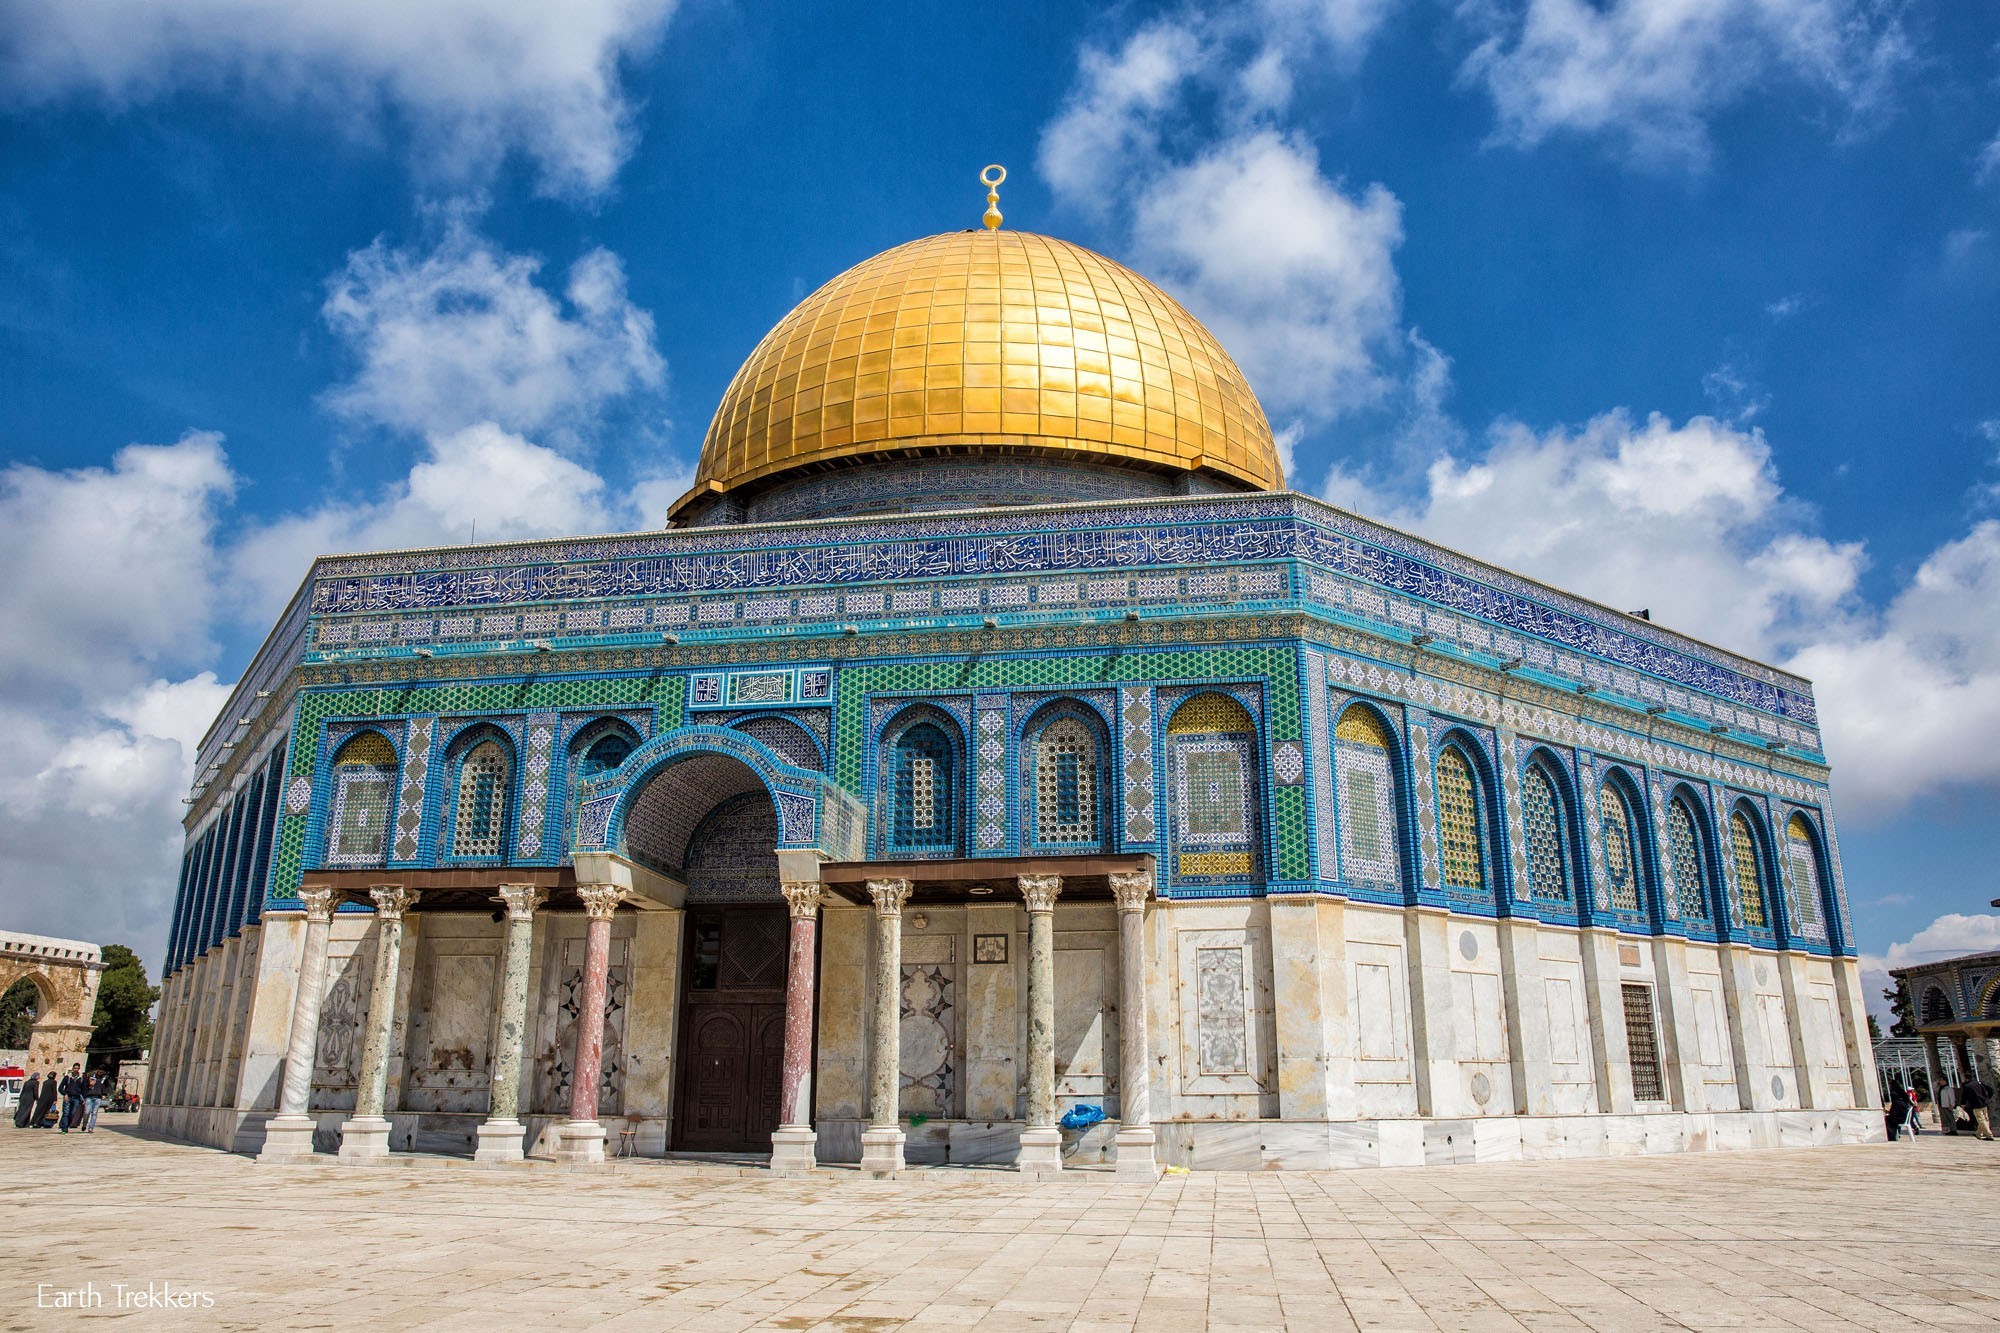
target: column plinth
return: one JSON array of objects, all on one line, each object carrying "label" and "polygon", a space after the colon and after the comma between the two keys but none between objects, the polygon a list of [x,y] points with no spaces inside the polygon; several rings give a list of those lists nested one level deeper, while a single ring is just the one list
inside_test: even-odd
[{"label": "column plinth", "polygon": [[903,1170],[905,1137],[900,1125],[901,912],[914,886],[906,879],[867,880],[867,887],[876,912],[876,944],[874,962],[874,1008],[871,1026],[871,1051],[869,1089],[869,1123],[862,1135],[861,1172],[882,1179]]},{"label": "column plinth", "polygon": [[308,1111],[324,990],[327,945],[336,892],[329,886],[305,886],[299,892],[307,912],[278,1112],[267,1124],[265,1140],[258,1162],[298,1161],[313,1156],[315,1123]]},{"label": "column plinth", "polygon": [[1151,1059],[1146,999],[1145,910],[1152,891],[1152,874],[1141,871],[1111,874],[1108,882],[1117,904],[1119,929],[1120,1007],[1120,1125],[1116,1135],[1116,1170],[1119,1177],[1149,1181],[1157,1179],[1156,1134],[1150,1123],[1150,1073]]},{"label": "column plinth", "polygon": [[1055,1119],[1053,910],[1062,885],[1060,875],[1017,876],[1017,883],[1029,915],[1027,1079],[1026,1117],[1017,1164],[1019,1170],[1030,1175],[1061,1171],[1061,1133]]},{"label": "column plinth", "polygon": [[370,1164],[385,1161],[389,1154],[390,1121],[385,1116],[389,1054],[394,1032],[395,1004],[405,912],[417,901],[419,891],[398,885],[381,885],[368,890],[377,915],[377,946],[354,1114],[341,1125],[340,1159],[351,1164]]},{"label": "column plinth", "polygon": [[597,1118],[599,1088],[602,1072],[602,1056],[611,920],[625,892],[616,885],[580,885],[577,891],[588,917],[585,966],[579,1004],[569,1117],[560,1132],[554,1155],[557,1162],[574,1166],[604,1162],[607,1133]]},{"label": "column plinth", "polygon": [[790,911],[785,1023],[781,1080],[780,1125],[773,1133],[770,1169],[776,1175],[805,1175],[814,1170],[816,1163],[816,1133],[812,1124],[811,1067],[815,1002],[814,975],[817,930],[822,891],[817,881],[786,881],[780,886]]},{"label": "column plinth", "polygon": [[523,1161],[526,1129],[519,1119],[519,1092],[527,1016],[527,989],[531,958],[534,914],[547,898],[547,890],[532,884],[501,884],[495,899],[506,907],[505,939],[499,1008],[498,1039],[490,1087],[488,1119],[478,1127],[474,1162],[484,1165]]}]

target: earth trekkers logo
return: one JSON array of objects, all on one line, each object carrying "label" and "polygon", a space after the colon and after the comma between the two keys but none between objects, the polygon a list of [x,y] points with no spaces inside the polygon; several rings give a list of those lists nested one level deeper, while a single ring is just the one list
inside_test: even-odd
[{"label": "earth trekkers logo", "polygon": [[67,1287],[49,1283],[37,1283],[36,1308],[47,1310],[116,1310],[129,1312],[158,1311],[185,1311],[214,1308],[215,1302],[212,1293],[168,1281],[150,1282],[143,1285],[114,1282],[101,1286],[92,1280],[78,1287]]}]

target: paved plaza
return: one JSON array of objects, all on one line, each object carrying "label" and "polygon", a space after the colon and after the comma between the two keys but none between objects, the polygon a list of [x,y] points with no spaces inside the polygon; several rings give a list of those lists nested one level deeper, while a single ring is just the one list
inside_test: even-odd
[{"label": "paved plaza", "polygon": [[[122,1126],[93,1136],[0,1131],[0,1173],[8,1183],[3,1326],[40,1329],[118,1313],[118,1287],[194,1299],[194,1310],[144,1309],[147,1326],[341,1328],[543,1327],[720,1330],[1271,1328],[1546,1329],[1993,1327],[2000,1324],[1999,1146],[1928,1136],[1913,1145],[1357,1172],[1172,1175],[1149,1187],[1090,1172],[1039,1184],[1003,1172],[937,1170],[883,1183],[840,1171],[806,1182],[711,1164],[632,1162],[583,1173],[534,1166],[494,1173],[443,1160],[360,1171],[328,1164],[262,1168],[246,1158],[141,1138]],[[100,1308],[50,1308],[77,1290],[95,1291]]]}]

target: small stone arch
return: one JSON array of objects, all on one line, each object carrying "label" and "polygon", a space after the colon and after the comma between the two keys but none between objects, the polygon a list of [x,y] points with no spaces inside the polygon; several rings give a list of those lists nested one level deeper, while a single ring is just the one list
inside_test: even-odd
[{"label": "small stone arch", "polygon": [[66,1070],[70,1064],[85,1062],[97,992],[103,968],[101,947],[87,942],[18,934],[0,934],[0,995],[24,979],[35,986],[40,1004],[28,1047],[28,1068],[39,1072],[54,1067]]},{"label": "small stone arch", "polygon": [[1935,1026],[1953,1023],[1957,1017],[1948,993],[1942,986],[1933,984],[1924,989],[1919,1008],[1919,1023],[1924,1026]]}]

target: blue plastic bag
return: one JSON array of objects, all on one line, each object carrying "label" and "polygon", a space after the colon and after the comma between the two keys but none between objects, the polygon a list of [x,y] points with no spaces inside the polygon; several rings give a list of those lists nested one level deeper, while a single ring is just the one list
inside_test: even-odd
[{"label": "blue plastic bag", "polygon": [[1077,1104],[1063,1114],[1059,1122],[1061,1129],[1076,1132],[1086,1131],[1106,1119],[1105,1111],[1099,1105]]}]

